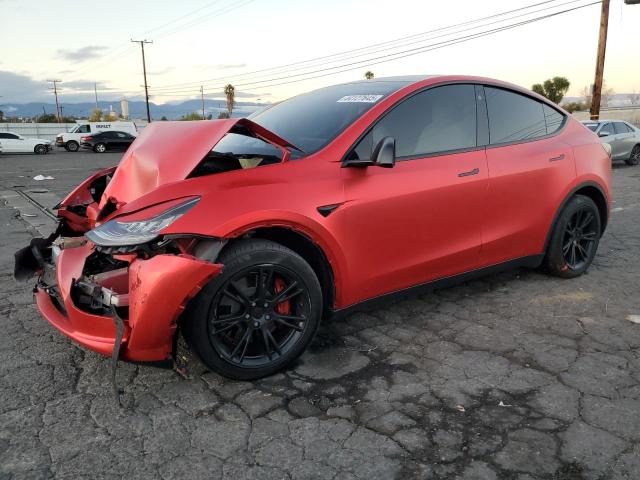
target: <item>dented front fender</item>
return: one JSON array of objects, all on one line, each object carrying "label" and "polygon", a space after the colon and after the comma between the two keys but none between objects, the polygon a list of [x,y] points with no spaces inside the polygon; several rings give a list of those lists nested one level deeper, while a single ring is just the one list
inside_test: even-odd
[{"label": "dented front fender", "polygon": [[222,270],[222,264],[214,264],[186,255],[175,255],[161,254],[146,260],[136,259],[131,262],[129,269],[129,325],[131,330],[126,356],[141,361],[149,361],[168,358],[172,351],[173,338],[177,325],[177,320],[189,300],[214,276]]}]

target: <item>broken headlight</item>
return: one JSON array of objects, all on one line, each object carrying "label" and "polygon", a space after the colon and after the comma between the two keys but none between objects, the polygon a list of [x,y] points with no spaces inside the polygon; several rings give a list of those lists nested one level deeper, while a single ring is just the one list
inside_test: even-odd
[{"label": "broken headlight", "polygon": [[149,242],[157,238],[161,231],[166,228],[187,212],[198,203],[199,198],[195,198],[172,208],[154,217],[148,219],[135,221],[121,221],[117,219],[113,219],[86,233],[85,236],[92,242],[97,245],[107,247],[137,245]]}]

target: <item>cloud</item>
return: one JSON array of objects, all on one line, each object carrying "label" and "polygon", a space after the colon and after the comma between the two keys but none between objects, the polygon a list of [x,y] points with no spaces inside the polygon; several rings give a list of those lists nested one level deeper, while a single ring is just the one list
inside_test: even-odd
[{"label": "cloud", "polygon": [[215,65],[214,69],[226,69],[243,68],[247,66],[247,64],[245,63],[240,63],[238,64],[219,64]]},{"label": "cloud", "polygon": [[167,66],[167,67],[157,70],[149,70],[147,71],[147,75],[160,75],[168,73],[174,70],[176,68],[172,66]]},{"label": "cloud", "polygon": [[94,82],[99,90],[111,90],[112,88],[108,87],[102,82],[97,82],[86,80],[81,80],[77,81],[72,81],[64,82],[64,81],[60,83],[61,88],[65,90],[69,89],[74,90],[94,90]]},{"label": "cloud", "polygon": [[82,62],[99,56],[101,51],[105,50],[108,47],[104,46],[86,46],[74,50],[72,49],[58,49],[58,55],[67,60],[74,62]]},{"label": "cloud", "polygon": [[47,82],[41,81],[37,81],[27,75],[1,70],[0,71],[0,84],[2,87],[3,103],[16,100],[18,98],[28,98],[29,101],[35,97],[41,99],[49,94]]}]

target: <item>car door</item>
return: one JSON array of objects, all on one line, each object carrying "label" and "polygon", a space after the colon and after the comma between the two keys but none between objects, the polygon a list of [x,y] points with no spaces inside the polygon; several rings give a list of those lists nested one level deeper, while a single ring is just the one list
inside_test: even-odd
[{"label": "car door", "polygon": [[129,135],[123,132],[115,132],[116,136],[117,148],[121,150],[126,150],[130,144]]},{"label": "car door", "polygon": [[490,144],[487,148],[487,158],[489,173],[489,184],[483,235],[482,257],[485,264],[496,264],[523,257],[542,253],[550,223],[561,201],[567,185],[576,175],[572,149],[560,141],[556,135],[567,121],[563,113],[531,97],[507,89],[485,86],[489,123]]},{"label": "car door", "polygon": [[615,140],[619,147],[618,154],[621,159],[627,159],[631,156],[631,151],[635,145],[635,136],[633,132],[624,122],[616,121],[613,125],[615,133]]},{"label": "car door", "polygon": [[487,189],[487,169],[484,148],[478,138],[474,85],[459,84],[430,88],[405,99],[385,114],[354,147],[346,158],[369,158],[373,148],[383,137],[392,136],[396,143],[396,165],[392,168],[343,168],[346,201],[344,206],[345,232],[343,242],[348,255],[350,277],[355,288],[353,302],[474,269],[478,266],[481,245],[482,213]]},{"label": "car door", "polygon": [[112,150],[117,149],[118,141],[117,137],[114,132],[101,132],[100,137],[101,135],[101,140],[107,147],[107,149]]},{"label": "car door", "polygon": [[617,160],[621,158],[620,153],[620,145],[617,143],[616,138],[615,130],[612,122],[604,122],[598,131],[598,135],[602,141],[610,145],[612,149],[612,153],[611,155],[612,159]]},{"label": "car door", "polygon": [[6,153],[17,153],[25,151],[24,146],[24,141],[20,139],[18,135],[11,133],[2,133],[1,136],[2,136],[3,152]]}]

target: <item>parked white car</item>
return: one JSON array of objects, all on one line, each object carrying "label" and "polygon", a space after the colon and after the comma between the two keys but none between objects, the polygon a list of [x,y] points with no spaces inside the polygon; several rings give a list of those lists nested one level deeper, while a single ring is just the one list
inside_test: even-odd
[{"label": "parked white car", "polygon": [[58,134],[55,142],[58,147],[63,147],[68,151],[74,152],[78,150],[81,144],[82,137],[106,131],[117,131],[124,132],[136,137],[138,132],[135,123],[130,121],[100,122],[80,122],[76,125],[69,130],[71,131]]},{"label": "parked white car", "polygon": [[15,133],[9,132],[0,132],[0,150],[4,153],[27,153],[46,154],[53,148],[51,140],[27,138]]}]

